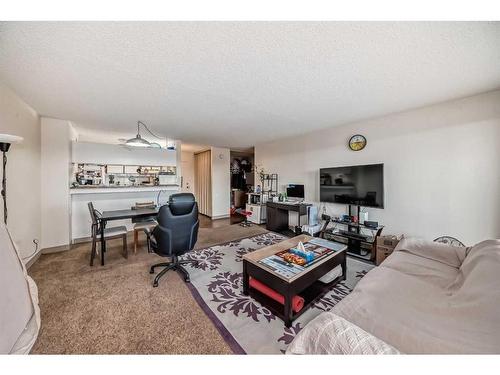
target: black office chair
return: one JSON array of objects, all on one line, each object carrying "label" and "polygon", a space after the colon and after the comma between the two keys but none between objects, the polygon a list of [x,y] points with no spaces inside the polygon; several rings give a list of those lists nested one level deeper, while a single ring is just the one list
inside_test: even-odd
[{"label": "black office chair", "polygon": [[158,224],[153,230],[150,237],[151,247],[156,254],[165,257],[171,257],[170,262],[156,264],[151,267],[150,272],[153,275],[155,267],[165,267],[154,279],[153,286],[157,288],[159,279],[169,270],[175,270],[183,274],[185,282],[189,282],[189,274],[182,265],[192,261],[179,261],[178,256],[190,251],[194,248],[196,242],[199,227],[198,212],[198,206],[192,193],[181,193],[171,195],[168,204],[161,207],[157,216]]}]

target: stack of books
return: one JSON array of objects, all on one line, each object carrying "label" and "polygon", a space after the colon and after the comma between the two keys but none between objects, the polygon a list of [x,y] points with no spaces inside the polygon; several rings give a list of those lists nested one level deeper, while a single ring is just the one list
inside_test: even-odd
[{"label": "stack of books", "polygon": [[148,209],[152,209],[156,208],[156,204],[152,201],[148,202],[136,202],[134,207],[131,208],[134,209],[144,209],[144,208]]}]

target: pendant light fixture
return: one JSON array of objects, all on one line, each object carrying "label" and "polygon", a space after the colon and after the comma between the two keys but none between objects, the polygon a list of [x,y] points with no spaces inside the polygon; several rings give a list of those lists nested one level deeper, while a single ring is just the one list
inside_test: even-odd
[{"label": "pendant light fixture", "polygon": [[163,146],[156,142],[151,142],[141,137],[140,130],[141,124],[149,134],[158,139],[164,140],[166,143],[166,148],[170,150],[175,150],[175,141],[168,139],[164,137],[160,137],[152,132],[147,126],[146,124],[141,121],[137,121],[137,132],[136,136],[125,141],[125,145],[135,147],[163,148]]},{"label": "pendant light fixture", "polygon": [[133,138],[129,139],[124,143],[127,145],[135,147],[151,147],[151,143],[148,141],[142,138],[140,134],[140,125],[143,125],[148,132],[152,134],[144,123],[138,120],[137,125],[137,135]]}]

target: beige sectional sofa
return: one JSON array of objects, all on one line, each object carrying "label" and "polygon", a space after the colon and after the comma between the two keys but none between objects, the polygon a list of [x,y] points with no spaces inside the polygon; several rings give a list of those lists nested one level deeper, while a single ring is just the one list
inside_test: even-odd
[{"label": "beige sectional sofa", "polygon": [[6,226],[0,222],[0,340],[0,354],[25,354],[29,353],[37,338],[41,323],[40,316],[40,310],[38,304],[38,293],[36,285],[32,278],[28,276],[26,268],[14,243]]},{"label": "beige sectional sofa", "polygon": [[488,240],[471,247],[455,247],[411,238],[400,241],[393,254],[386,259],[382,265],[372,270],[358,283],[353,292],[336,305],[331,312],[321,314],[303,329],[289,347],[287,353],[300,354],[327,353],[333,354],[346,353],[500,353],[500,240]]}]

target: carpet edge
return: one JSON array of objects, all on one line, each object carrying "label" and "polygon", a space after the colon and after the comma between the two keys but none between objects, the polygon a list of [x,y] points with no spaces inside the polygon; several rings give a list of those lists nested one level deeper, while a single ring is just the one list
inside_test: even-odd
[{"label": "carpet edge", "polygon": [[245,351],[227,329],[223,324],[217,317],[203,299],[196,288],[190,283],[186,283],[187,286],[193,297],[203,311],[212,322],[218,331],[229,346],[233,353],[234,354],[247,354]]}]

